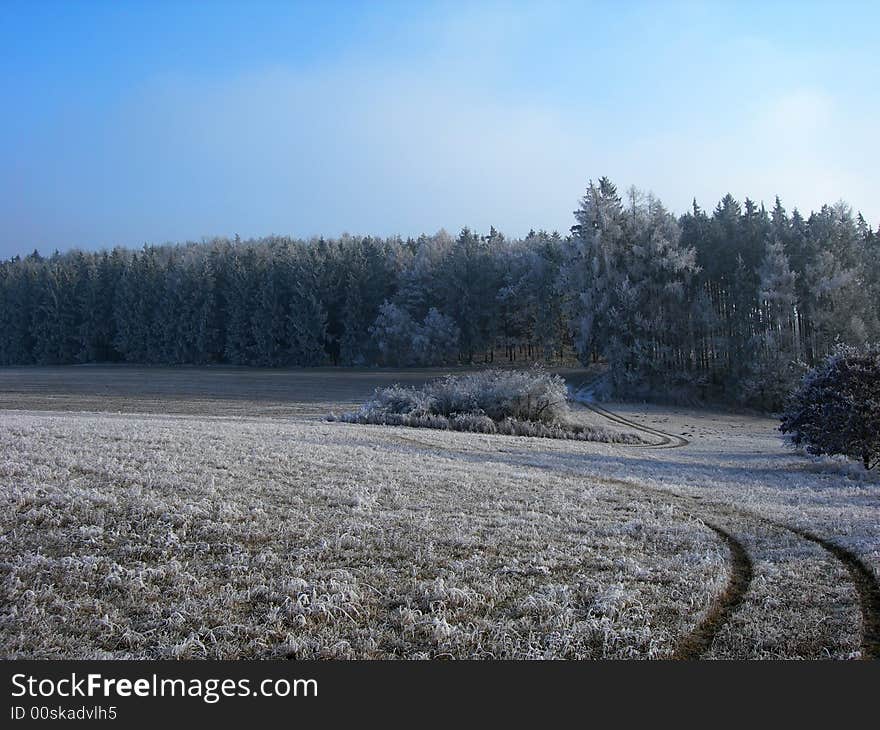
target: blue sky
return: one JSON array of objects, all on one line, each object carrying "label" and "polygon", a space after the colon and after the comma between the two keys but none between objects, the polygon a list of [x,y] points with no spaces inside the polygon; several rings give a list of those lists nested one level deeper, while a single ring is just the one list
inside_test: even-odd
[{"label": "blue sky", "polygon": [[96,2],[0,2],[0,216],[0,256],[75,247],[92,248],[189,240],[215,235],[411,234],[493,225],[511,235],[523,235],[530,227],[567,230],[587,180],[608,174],[622,189],[632,184],[657,193],[675,212],[684,210],[694,196],[708,208],[727,192],[771,203],[775,194],[804,211],[842,198],[880,225],[880,96],[879,3],[743,2],[450,3]]}]

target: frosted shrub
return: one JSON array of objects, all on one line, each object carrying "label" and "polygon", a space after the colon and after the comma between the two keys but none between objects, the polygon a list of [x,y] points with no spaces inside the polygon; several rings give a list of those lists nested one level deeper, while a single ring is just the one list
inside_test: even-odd
[{"label": "frosted shrub", "polygon": [[458,430],[491,434],[497,433],[497,427],[496,422],[486,415],[471,413],[461,413],[455,415],[450,418],[451,426],[454,430]]},{"label": "frosted shrub", "polygon": [[428,383],[421,388],[395,386],[377,389],[372,400],[355,412],[330,417],[334,420],[365,424],[397,425],[484,433],[599,441],[612,441],[633,443],[641,440],[633,434],[618,434],[572,422],[566,398],[567,392],[565,380],[535,367],[526,371],[489,370],[472,374],[448,376]]},{"label": "frosted shrub", "polygon": [[880,464],[880,344],[863,350],[850,347],[840,347],[820,365],[805,376],[799,389],[792,397],[779,428],[795,446],[804,446],[809,453],[816,455],[841,455],[860,460],[867,470]]},{"label": "frosted shrub", "polygon": [[492,370],[461,376],[448,376],[427,385],[426,389],[435,399],[437,412],[447,416],[457,413],[481,413],[496,421],[508,418],[546,423],[555,423],[569,418],[569,411],[566,399],[567,392],[564,379],[539,369],[512,371]]},{"label": "frosted shrub", "polygon": [[394,385],[390,387],[377,389],[373,401],[369,404],[374,411],[386,414],[414,415],[425,415],[433,412],[434,403],[431,395],[421,390]]},{"label": "frosted shrub", "polygon": [[421,388],[395,386],[377,389],[373,399],[362,408],[362,412],[416,416],[431,414],[449,417],[462,415],[483,416],[497,422],[506,418],[545,423],[555,423],[566,420],[569,414],[565,381],[559,376],[536,369],[525,371],[490,370],[466,375],[451,375],[428,383]]}]

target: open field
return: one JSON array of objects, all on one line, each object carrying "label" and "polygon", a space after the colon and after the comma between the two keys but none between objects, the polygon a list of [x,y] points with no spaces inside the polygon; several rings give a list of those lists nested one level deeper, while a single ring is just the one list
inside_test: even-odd
[{"label": "open field", "polygon": [[232,657],[573,658],[624,657],[848,658],[878,656],[880,556],[880,482],[829,460],[809,459],[784,449],[769,419],[704,411],[616,404],[578,412],[586,422],[619,429],[647,428],[648,446],[590,443],[325,422],[318,416],[366,398],[375,387],[395,380],[417,383],[435,372],[183,370],[86,367],[0,370],[0,492],[2,500],[0,653],[8,657]]},{"label": "open field", "polygon": [[[338,368],[268,369],[221,366],[207,368],[82,365],[61,367],[0,367],[0,409],[8,409],[193,414],[221,416],[324,416],[330,411],[354,408],[370,397],[376,388],[397,383],[417,386],[450,372],[465,371],[457,368],[416,368],[401,370]],[[553,369],[564,377],[582,374],[581,370]]]}]

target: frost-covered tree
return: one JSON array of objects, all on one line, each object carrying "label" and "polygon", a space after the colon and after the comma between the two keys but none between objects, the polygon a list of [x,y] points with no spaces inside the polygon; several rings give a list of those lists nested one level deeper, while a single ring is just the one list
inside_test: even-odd
[{"label": "frost-covered tree", "polygon": [[289,347],[289,361],[291,365],[306,366],[315,366],[323,364],[326,358],[325,344],[326,340],[326,312],[315,293],[300,289],[294,296],[287,324]]},{"label": "frost-covered tree", "polygon": [[510,246],[502,262],[503,284],[498,293],[498,301],[496,331],[507,353],[508,360],[515,362],[524,351],[526,358],[549,361],[557,357],[561,358],[568,339],[568,324],[559,287],[560,272],[564,256],[562,240],[558,233],[549,234],[544,231],[530,231],[525,239]]},{"label": "frost-covered tree", "polygon": [[614,375],[622,385],[627,380],[630,388],[638,384],[656,385],[660,381],[680,380],[692,364],[687,325],[691,303],[690,296],[697,268],[695,250],[682,246],[678,222],[652,195],[640,196],[631,191],[625,227],[626,247],[619,261],[620,273],[618,316],[618,331],[612,336],[609,362],[615,362]]},{"label": "frost-covered tree", "polygon": [[406,366],[414,364],[413,349],[413,342],[418,330],[418,325],[404,308],[392,303],[385,302],[380,308],[377,318],[370,330],[380,354],[380,362],[385,365]]},{"label": "frost-covered tree", "polygon": [[181,276],[179,297],[180,309],[178,313],[178,341],[175,349],[182,362],[203,364],[212,362],[219,347],[217,341],[219,334],[216,324],[217,290],[214,270],[210,259],[197,251],[190,251],[180,265]]},{"label": "frost-covered tree", "polygon": [[447,364],[455,361],[459,347],[460,332],[454,320],[432,307],[426,315],[421,325],[415,329],[412,339],[412,353],[415,363],[422,366]]},{"label": "frost-covered tree", "polygon": [[777,238],[768,242],[765,256],[758,271],[759,291],[760,325],[752,338],[750,345],[751,356],[748,361],[749,371],[742,384],[743,393],[746,400],[774,410],[781,408],[797,381],[800,374],[796,315],[797,305],[795,285],[796,275],[792,272],[782,244]]},{"label": "frost-covered tree", "polygon": [[562,286],[567,289],[569,310],[577,349],[584,363],[598,354],[609,362],[613,382],[619,391],[631,391],[682,375],[692,364],[689,317],[694,276],[697,271],[695,250],[682,246],[678,223],[654,196],[646,196],[633,189],[629,191],[625,209],[613,185],[603,177],[598,186],[591,185],[576,216],[578,220],[562,272]]},{"label": "frost-covered tree", "polygon": [[453,318],[444,315],[435,308],[431,308],[421,323],[417,322],[403,307],[387,302],[380,307],[380,312],[370,331],[374,338],[380,354],[382,364],[400,366],[422,366],[443,364],[454,361],[458,352],[460,332]]},{"label": "frost-covered tree", "polygon": [[78,350],[75,296],[71,269],[61,265],[57,255],[52,257],[47,266],[41,267],[36,280],[37,286],[37,294],[32,311],[31,324],[34,357],[37,363],[46,364],[55,364],[73,361]]},{"label": "frost-covered tree", "polygon": [[391,249],[377,239],[369,238],[352,239],[347,246],[343,255],[346,272],[340,317],[339,358],[342,365],[363,365],[375,359],[375,354],[369,333],[369,327],[374,321],[383,302],[393,296],[395,290],[396,262]]},{"label": "frost-covered tree", "polygon": [[446,297],[446,293],[443,289],[443,270],[444,264],[455,242],[446,231],[442,229],[431,236],[424,235],[409,244],[399,258],[407,260],[401,269],[398,288],[395,300],[417,319],[424,317],[432,306],[441,306]]},{"label": "frost-covered tree", "polygon": [[440,310],[453,319],[460,332],[461,359],[472,363],[478,351],[491,349],[495,335],[497,294],[501,281],[493,254],[501,244],[497,234],[484,238],[466,227],[460,233],[439,268],[438,275],[442,300]]},{"label": "frost-covered tree", "polygon": [[159,261],[155,248],[144,247],[142,251],[133,255],[124,270],[117,287],[114,305],[115,332],[114,345],[126,361],[144,363],[161,362],[161,344],[157,318],[159,295],[162,290],[162,280]]},{"label": "frost-covered tree", "polygon": [[286,275],[285,262],[270,255],[263,259],[257,283],[257,295],[251,319],[251,325],[254,342],[254,364],[273,367],[289,365],[289,342],[287,338],[287,322],[290,315],[290,304],[293,294],[289,279]]},{"label": "frost-covered tree", "polygon": [[4,365],[21,364],[30,364],[34,362],[33,346],[32,313],[38,291],[37,276],[42,263],[42,258],[36,251],[22,259],[17,257],[4,262],[0,268],[0,284],[2,288],[0,295],[0,356]]},{"label": "frost-covered tree", "polygon": [[617,263],[624,251],[624,215],[621,200],[613,183],[603,176],[597,185],[590,183],[578,209],[574,212],[576,223],[572,229],[572,236],[566,248],[566,259],[560,274],[560,288],[564,293],[566,310],[576,350],[584,363],[598,354],[615,335],[615,318],[618,312],[622,281]]},{"label": "frost-covered tree", "polygon": [[258,292],[257,263],[256,251],[251,248],[234,247],[229,250],[225,273],[226,285],[223,298],[223,317],[226,337],[223,350],[226,361],[236,365],[252,364],[256,348],[253,326],[255,301]]}]

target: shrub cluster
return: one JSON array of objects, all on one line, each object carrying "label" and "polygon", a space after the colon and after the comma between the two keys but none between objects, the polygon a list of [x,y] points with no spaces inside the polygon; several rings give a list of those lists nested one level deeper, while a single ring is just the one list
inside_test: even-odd
[{"label": "shrub cluster", "polygon": [[364,424],[396,425],[484,433],[610,442],[637,443],[642,441],[636,434],[621,434],[572,422],[564,379],[537,368],[529,370],[490,370],[464,375],[450,375],[430,382],[420,388],[396,385],[377,389],[372,399],[355,412],[329,416],[332,420]]}]

